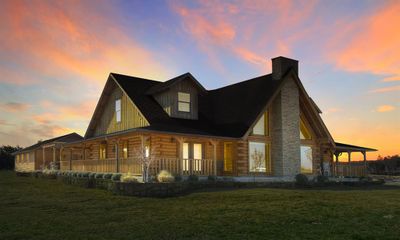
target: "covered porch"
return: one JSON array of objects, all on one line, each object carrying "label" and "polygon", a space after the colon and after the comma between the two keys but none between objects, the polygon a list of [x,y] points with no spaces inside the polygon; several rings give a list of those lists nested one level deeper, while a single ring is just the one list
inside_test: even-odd
[{"label": "covered porch", "polygon": [[130,134],[123,136],[105,137],[83,141],[64,146],[61,151],[60,171],[93,172],[128,173],[135,175],[142,175],[144,168],[148,163],[149,175],[157,175],[161,170],[166,170],[175,175],[185,176],[190,175],[208,176],[209,175],[217,175],[217,140],[206,138],[163,135],[143,134]]},{"label": "covered porch", "polygon": [[[336,147],[334,154],[334,161],[333,168],[335,176],[355,176],[353,177],[367,176],[368,174],[367,152],[378,151],[375,149],[369,148],[352,145],[340,143],[335,143]],[[352,161],[352,153],[362,153],[363,157],[362,161]],[[339,158],[343,153],[347,154],[347,162],[339,162]]]}]

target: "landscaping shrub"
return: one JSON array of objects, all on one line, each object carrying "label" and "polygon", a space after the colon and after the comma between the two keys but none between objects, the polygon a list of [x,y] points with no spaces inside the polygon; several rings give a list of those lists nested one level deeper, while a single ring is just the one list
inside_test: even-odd
[{"label": "landscaping shrub", "polygon": [[89,176],[89,172],[81,172],[79,175],[79,177],[84,178],[88,178]]},{"label": "landscaping shrub", "polygon": [[175,178],[174,177],[170,172],[166,170],[162,170],[157,176],[158,183],[159,182],[165,182],[167,183],[174,182]]},{"label": "landscaping shrub", "polygon": [[42,172],[41,170],[36,170],[32,172],[32,176],[36,178],[38,178],[40,174],[41,176]]},{"label": "landscaping shrub", "polygon": [[207,179],[207,180],[211,182],[215,182],[217,179],[217,177],[212,175],[209,175]]},{"label": "landscaping shrub", "polygon": [[129,173],[128,174],[122,175],[120,179],[121,182],[128,183],[134,183],[138,182],[138,181],[137,177]]},{"label": "landscaping shrub", "polygon": [[182,176],[181,175],[177,175],[173,178],[175,178],[175,182],[181,182],[182,180]]},{"label": "landscaping shrub", "polygon": [[297,187],[298,186],[309,186],[309,181],[307,176],[303,174],[297,174],[295,177]]},{"label": "landscaping shrub", "polygon": [[91,172],[91,174],[90,172],[88,176],[89,178],[90,179],[94,179],[96,174],[95,172]]},{"label": "landscaping shrub", "polygon": [[189,175],[187,181],[192,182],[197,182],[199,180],[197,175]]},{"label": "landscaping shrub", "polygon": [[315,179],[315,181],[316,183],[321,185],[322,183],[322,185],[328,182],[329,182],[329,178],[326,176],[322,175],[318,175]]},{"label": "landscaping shrub", "polygon": [[106,173],[104,174],[103,175],[103,179],[111,179],[111,178],[113,174],[111,173]]},{"label": "landscaping shrub", "polygon": [[112,174],[111,180],[114,181],[120,181],[121,177],[122,174],[118,173],[113,173],[115,174]]},{"label": "landscaping shrub", "polygon": [[95,179],[102,179],[104,174],[102,173],[96,173],[95,175]]}]

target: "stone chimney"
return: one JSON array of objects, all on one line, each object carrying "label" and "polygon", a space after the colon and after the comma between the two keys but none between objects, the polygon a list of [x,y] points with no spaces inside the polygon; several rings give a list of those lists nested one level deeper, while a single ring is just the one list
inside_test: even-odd
[{"label": "stone chimney", "polygon": [[[294,78],[285,81],[281,87],[280,91],[273,101],[270,108],[271,127],[271,158],[273,162],[273,172],[275,176],[288,177],[292,179],[296,174],[300,173],[301,162],[300,149],[300,134],[299,125],[300,117],[299,94],[298,87]],[[298,75],[298,62],[299,61],[283,57],[272,58],[272,76],[274,80],[279,81],[292,68]]]},{"label": "stone chimney", "polygon": [[270,59],[272,60],[272,78],[275,80],[280,80],[290,69],[294,69],[294,70],[298,76],[298,61],[296,60],[280,56],[278,57]]}]

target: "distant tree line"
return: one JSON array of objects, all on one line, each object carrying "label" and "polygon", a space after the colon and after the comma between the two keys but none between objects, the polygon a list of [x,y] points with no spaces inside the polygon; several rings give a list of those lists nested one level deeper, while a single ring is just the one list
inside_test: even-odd
[{"label": "distant tree line", "polygon": [[384,157],[378,156],[378,160],[374,161],[369,161],[368,164],[368,169],[370,174],[387,175],[400,175],[400,155],[394,155],[392,156],[388,156]]},{"label": "distant tree line", "polygon": [[15,166],[14,156],[11,154],[23,148],[20,147],[18,146],[15,147],[7,145],[4,145],[0,147],[0,170],[13,170]]}]

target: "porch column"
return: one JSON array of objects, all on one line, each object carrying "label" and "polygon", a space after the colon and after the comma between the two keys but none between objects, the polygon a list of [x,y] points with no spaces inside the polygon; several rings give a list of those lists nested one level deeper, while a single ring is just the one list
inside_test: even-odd
[{"label": "porch column", "polygon": [[72,153],[73,151],[71,147],[70,151],[69,164],[69,170],[72,171]]},{"label": "porch column", "polygon": [[178,164],[177,162],[178,167],[178,171],[182,177],[183,173],[183,148],[184,138],[182,137],[177,137],[175,138],[179,145],[178,160]]},{"label": "porch column", "polygon": [[42,165],[42,169],[44,169],[45,165],[45,147],[42,147],[43,159],[42,158],[43,164]]},{"label": "porch column", "polygon": [[116,172],[118,173],[120,171],[119,156],[119,140],[117,140],[115,144],[116,158]]},{"label": "porch column", "polygon": [[346,152],[348,153],[348,167],[349,175],[352,175],[351,160],[351,152],[350,151]]},{"label": "porch column", "polygon": [[363,156],[364,168],[364,175],[366,176],[368,174],[367,171],[367,162],[366,155],[366,151],[362,151]]},{"label": "porch column", "polygon": [[338,164],[339,154],[337,153],[333,154],[335,155],[335,175],[338,176],[339,174],[338,168]]},{"label": "porch column", "polygon": [[53,162],[56,162],[56,154],[55,150],[56,150],[54,145],[53,147]]},{"label": "porch column", "polygon": [[210,141],[213,146],[213,171],[215,176],[217,176],[217,142],[214,140],[212,140]]}]

